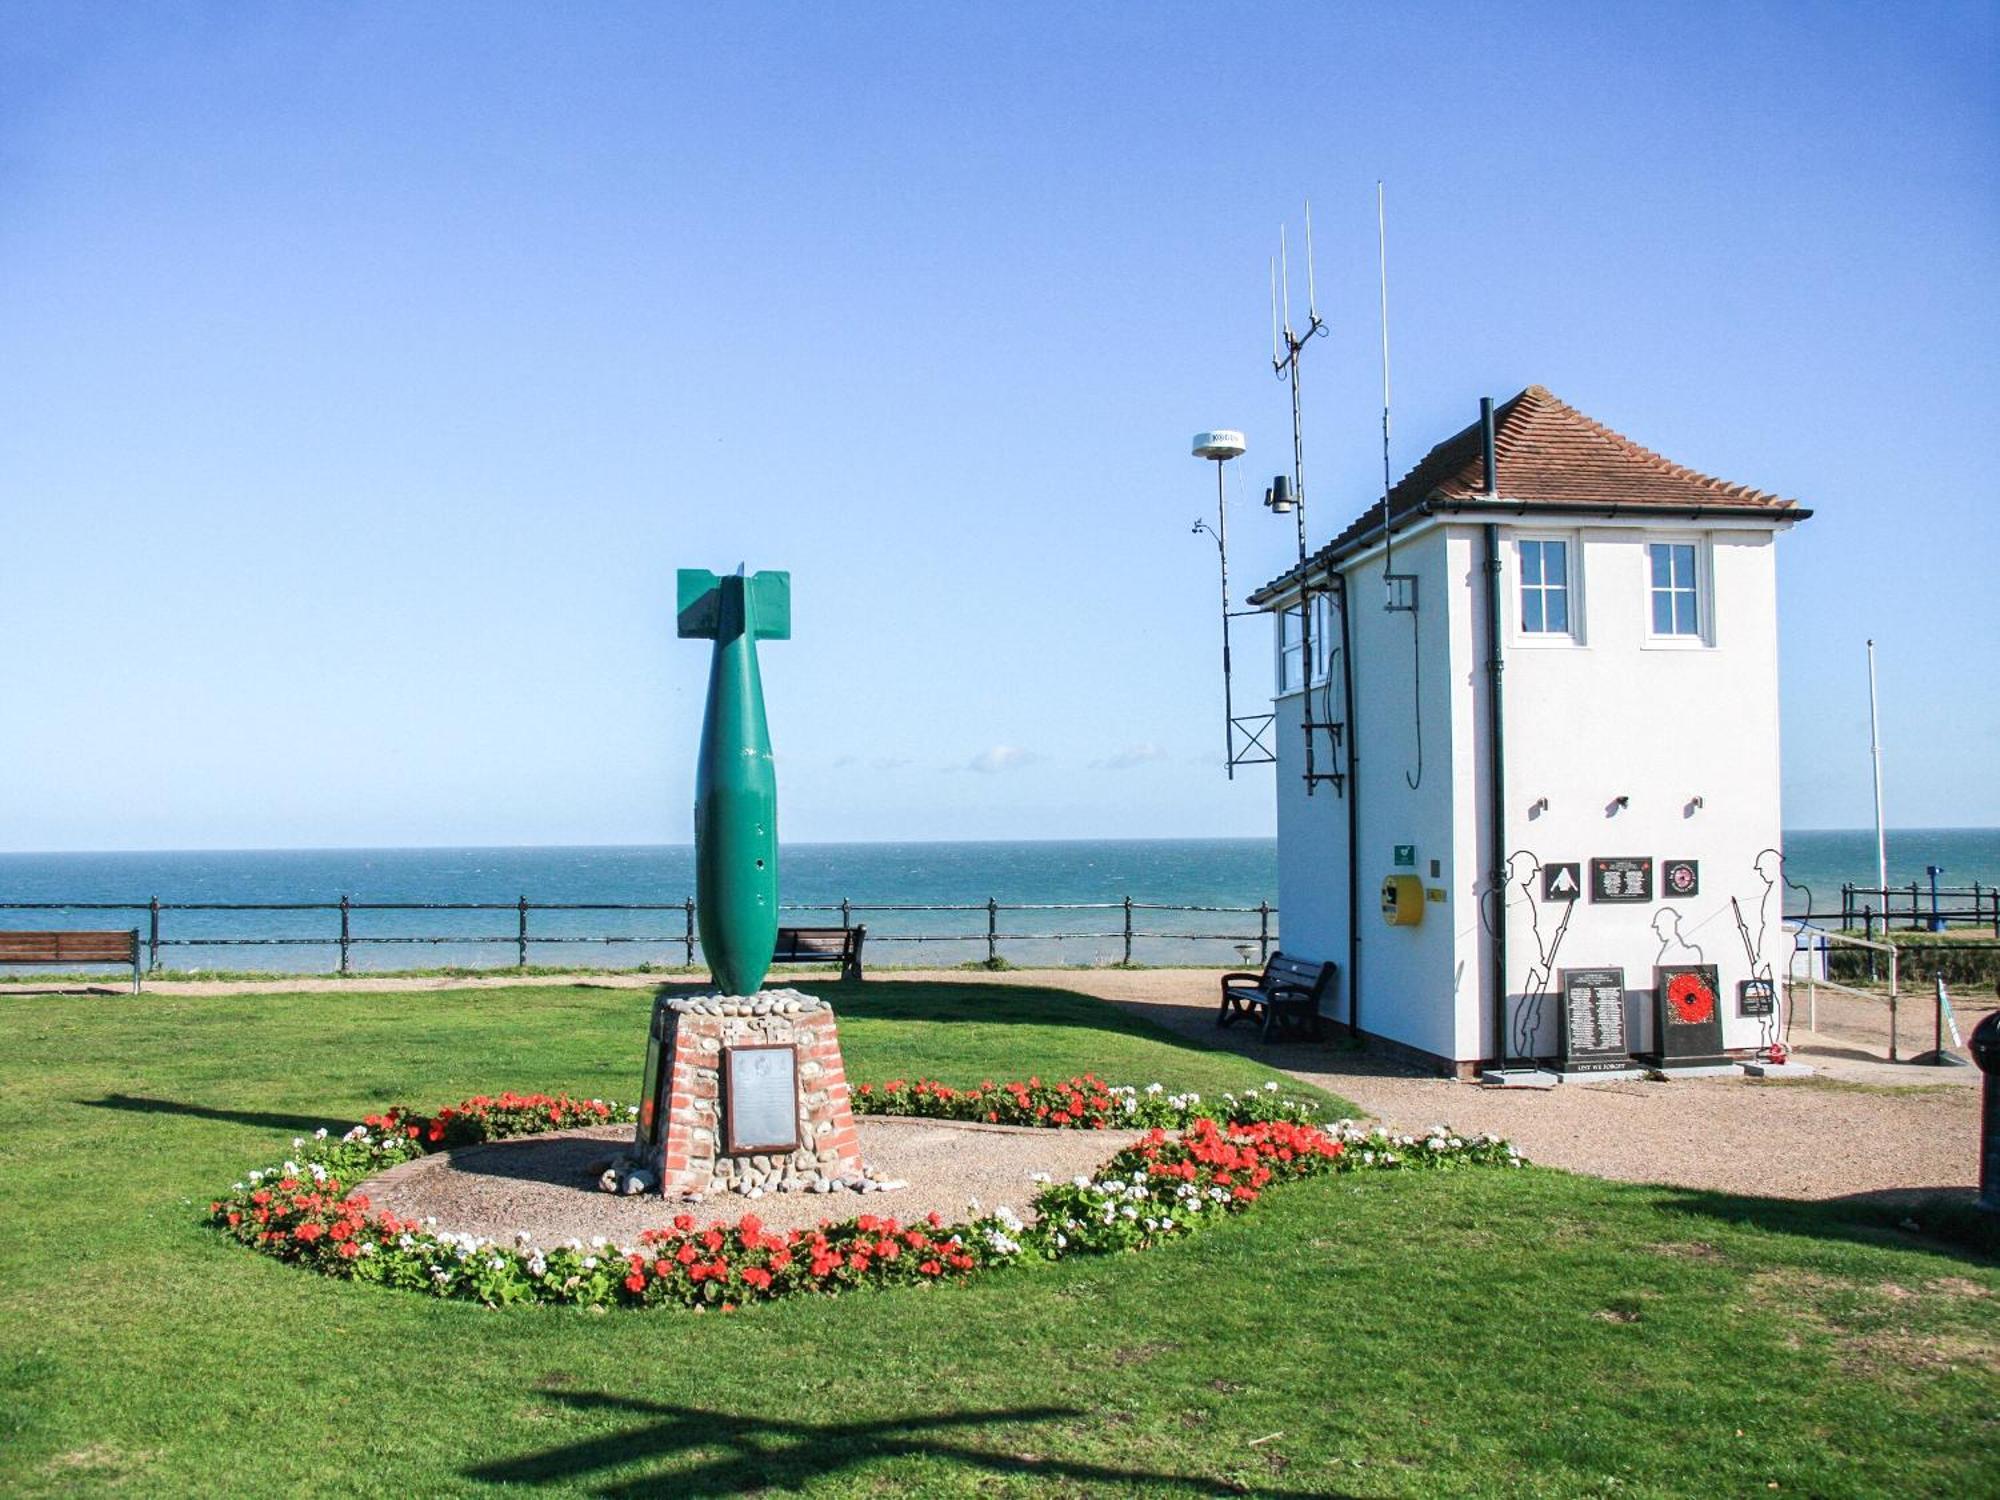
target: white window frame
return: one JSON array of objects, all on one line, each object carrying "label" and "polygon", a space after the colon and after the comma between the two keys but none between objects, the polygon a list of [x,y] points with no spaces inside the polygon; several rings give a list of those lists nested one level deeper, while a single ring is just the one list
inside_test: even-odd
[{"label": "white window frame", "polygon": [[1295,604],[1276,612],[1274,619],[1274,666],[1277,697],[1284,697],[1304,690],[1303,640],[1298,633],[1299,607]]},{"label": "white window frame", "polygon": [[[1711,648],[1715,643],[1714,581],[1710,537],[1699,533],[1647,533],[1640,551],[1641,589],[1645,646],[1650,649],[1695,650]],[[1653,548],[1657,546],[1682,546],[1692,548],[1693,557],[1696,628],[1692,633],[1660,633],[1654,623],[1655,586],[1653,582]]]},{"label": "white window frame", "polygon": [[[1512,645],[1560,649],[1586,645],[1585,599],[1582,538],[1576,531],[1523,531],[1510,534],[1512,543],[1507,552],[1509,566],[1508,637]],[[1568,624],[1564,631],[1530,631],[1525,628],[1523,618],[1523,593],[1525,582],[1521,543],[1562,543],[1564,547]]]},{"label": "white window frame", "polygon": [[1333,642],[1337,632],[1332,595],[1316,591],[1311,596],[1311,634],[1312,660],[1308,677],[1301,636],[1297,633],[1301,610],[1297,603],[1274,614],[1274,632],[1276,697],[1285,697],[1329,681],[1335,649]]}]

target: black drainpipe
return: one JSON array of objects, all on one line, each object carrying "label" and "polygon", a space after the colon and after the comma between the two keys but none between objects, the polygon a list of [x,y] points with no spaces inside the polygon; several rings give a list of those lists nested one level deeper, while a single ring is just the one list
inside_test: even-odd
[{"label": "black drainpipe", "polygon": [[[1496,1065],[1504,1070],[1508,1062],[1506,888],[1507,857],[1504,788],[1504,724],[1501,569],[1498,523],[1488,522],[1483,527],[1486,575],[1486,620],[1489,646],[1488,675],[1489,752],[1488,767],[1490,832],[1493,864],[1488,876],[1495,911],[1490,929],[1494,980],[1493,1036]],[[1498,499],[1493,402],[1488,396],[1480,404],[1486,495]]]},{"label": "black drainpipe", "polygon": [[1339,589],[1346,778],[1347,854],[1347,909],[1348,943],[1347,986],[1350,1034],[1359,1038],[1359,965],[1360,961],[1359,892],[1357,735],[1355,717],[1348,589],[1344,572],[1336,568],[1333,574]]}]

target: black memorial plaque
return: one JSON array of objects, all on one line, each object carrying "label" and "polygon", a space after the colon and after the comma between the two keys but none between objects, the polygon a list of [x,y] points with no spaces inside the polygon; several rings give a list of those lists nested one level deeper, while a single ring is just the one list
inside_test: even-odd
[{"label": "black memorial plaque", "polygon": [[1542,900],[1546,903],[1575,901],[1582,895],[1581,864],[1576,862],[1547,864],[1542,866]]},{"label": "black memorial plaque", "polygon": [[1649,857],[1597,857],[1590,860],[1590,901],[1604,903],[1650,903],[1653,899],[1653,860]]},{"label": "black memorial plaque", "polygon": [[794,1151],[799,1146],[797,1062],[797,1049],[791,1044],[758,1044],[725,1048],[723,1092],[726,1153],[732,1154]]},{"label": "black memorial plaque", "polygon": [[1566,1072],[1613,1071],[1630,1065],[1625,1019],[1625,988],[1623,968],[1563,969],[1560,974],[1562,1005],[1560,1015],[1560,1045]]},{"label": "black memorial plaque", "polygon": [[1774,986],[1772,981],[1767,979],[1746,979],[1739,982],[1737,988],[1738,999],[1737,1014],[1742,1017],[1767,1017],[1775,1012]]},{"label": "black memorial plaque", "polygon": [[1699,861],[1688,859],[1666,859],[1661,862],[1661,882],[1668,899],[1693,896],[1699,893]]},{"label": "black memorial plaque", "polygon": [[1655,967],[1655,1015],[1658,1039],[1657,1055],[1662,1067],[1720,1064],[1730,1061],[1724,1054],[1718,971],[1715,965],[1681,965]]}]

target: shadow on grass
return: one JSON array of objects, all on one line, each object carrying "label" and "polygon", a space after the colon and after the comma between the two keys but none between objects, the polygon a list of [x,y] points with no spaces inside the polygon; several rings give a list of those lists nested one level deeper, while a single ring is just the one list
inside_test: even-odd
[{"label": "shadow on grass", "polygon": [[[1205,1045],[1156,1022],[1124,1010],[1119,1004],[1057,986],[993,983],[971,978],[964,982],[942,980],[802,983],[803,990],[829,1003],[842,1018],[891,1021],[964,1022],[992,1025],[1022,1024],[1080,1028],[1129,1036],[1198,1051],[1223,1050],[1216,1045]],[[656,995],[678,997],[714,994],[712,985],[678,982],[657,986]]]},{"label": "shadow on grass", "polygon": [[282,1131],[295,1135],[306,1135],[322,1127],[335,1134],[346,1132],[355,1122],[332,1117],[297,1115],[263,1111],[229,1110],[174,1100],[111,1093],[99,1099],[74,1101],[87,1107],[147,1114],[171,1114],[244,1125],[264,1130]]},{"label": "shadow on grass", "polygon": [[[1082,1460],[987,1451],[942,1439],[943,1430],[1052,1421],[1088,1415],[1077,1408],[1046,1407],[917,1415],[869,1422],[821,1423],[754,1417],[600,1393],[555,1391],[546,1396],[580,1412],[618,1412],[641,1419],[636,1425],[562,1446],[465,1470],[469,1477],[492,1484],[554,1485],[587,1481],[588,1476],[685,1455],[702,1455],[694,1467],[680,1472],[603,1479],[594,1493],[619,1500],[655,1495],[708,1496],[758,1492],[774,1484],[842,1473],[864,1462],[927,1457],[1006,1477],[1067,1481],[1115,1494],[1145,1485],[1210,1495],[1220,1489],[1279,1500],[1328,1493],[1218,1484],[1214,1479],[1126,1469]],[[1050,1433],[1048,1446],[1062,1446],[1061,1434]]]},{"label": "shadow on grass", "polygon": [[1872,1245],[1924,1249],[1983,1264],[2000,1261],[2000,1216],[1978,1208],[1975,1188],[1884,1190],[1830,1200],[1801,1200],[1758,1197],[1662,1186],[1656,1201],[1661,1209],[1780,1233]]}]

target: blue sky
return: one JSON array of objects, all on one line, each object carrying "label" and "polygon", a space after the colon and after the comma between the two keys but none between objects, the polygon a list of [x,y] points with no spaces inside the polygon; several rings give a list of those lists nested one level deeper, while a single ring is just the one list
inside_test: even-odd
[{"label": "blue sky", "polygon": [[[1999,824],[1995,468],[2000,25],[1992,6],[1167,7],[79,6],[13,4],[0,35],[0,412],[0,849],[685,841],[705,656],[671,633],[674,568],[791,568],[796,636],[763,650],[789,839],[1264,834],[1273,826],[1269,772],[1221,777],[1212,546],[1187,528],[1214,498],[1187,436],[1215,424],[1249,430],[1245,480],[1282,466],[1287,403],[1269,372],[1265,268],[1280,223],[1312,196],[1327,338],[1308,357],[1307,458],[1315,537],[1346,523],[1379,484],[1373,182],[1388,180],[1399,471],[1495,397],[1536,382],[1679,462],[1805,500],[1819,515],[1781,542],[1786,823],[1856,827],[1870,818],[1863,638],[1879,640],[1892,823]],[[1282,567],[1292,542],[1244,491],[1231,563],[1246,588]],[[1239,641],[1242,691],[1269,689],[1263,627]]]}]

